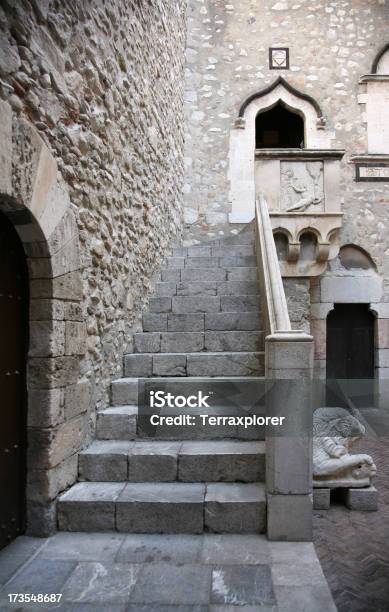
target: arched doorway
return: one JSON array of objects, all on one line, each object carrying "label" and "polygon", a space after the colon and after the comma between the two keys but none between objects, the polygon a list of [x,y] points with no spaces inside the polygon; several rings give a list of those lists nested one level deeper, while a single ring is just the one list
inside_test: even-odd
[{"label": "arched doorway", "polygon": [[374,315],[369,309],[369,304],[335,304],[334,308],[327,317],[327,379],[374,379]]},{"label": "arched doorway", "polygon": [[0,549],[24,531],[25,517],[26,451],[26,371],[28,319],[28,272],[23,247],[13,226],[4,215],[0,213],[0,386],[0,413],[1,417],[0,438]]},{"label": "arched doorway", "polygon": [[265,148],[303,148],[305,139],[304,136],[304,121],[302,117],[296,113],[291,111],[281,102],[280,102],[268,110],[259,113],[256,118],[256,149]]}]

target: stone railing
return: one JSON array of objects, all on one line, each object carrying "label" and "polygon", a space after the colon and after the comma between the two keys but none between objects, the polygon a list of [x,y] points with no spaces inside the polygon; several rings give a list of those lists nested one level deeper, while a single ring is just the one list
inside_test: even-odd
[{"label": "stone railing", "polygon": [[312,539],[312,440],[309,434],[312,402],[311,386],[313,370],[313,337],[303,332],[291,329],[286,299],[267,204],[264,196],[260,195],[256,202],[256,247],[259,277],[262,299],[262,315],[266,328],[265,351],[265,375],[269,383],[267,398],[267,409],[270,414],[281,414],[286,417],[284,430],[266,433],[266,484],[268,507],[268,538],[272,540],[308,541]]}]

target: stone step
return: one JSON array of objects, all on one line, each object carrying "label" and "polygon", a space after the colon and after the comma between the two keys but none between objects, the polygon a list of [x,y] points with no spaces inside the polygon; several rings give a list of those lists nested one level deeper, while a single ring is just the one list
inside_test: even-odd
[{"label": "stone step", "polygon": [[208,257],[212,256],[217,257],[228,255],[241,256],[250,256],[255,254],[255,247],[253,238],[251,236],[249,241],[246,243],[232,243],[226,244],[221,240],[216,243],[207,243],[185,247],[176,247],[172,249],[172,257],[178,257],[183,258],[195,256],[204,257]]},{"label": "stone step", "polygon": [[[206,376],[189,376],[185,377],[185,388],[190,392],[196,392],[201,387],[205,393],[208,388],[213,388],[216,383],[232,382],[240,387],[247,387],[250,394],[252,385],[256,385],[256,383],[262,384],[263,376],[230,376],[226,375],[216,376],[204,375]],[[127,377],[125,378],[119,378],[111,382],[111,398],[113,408],[107,408],[107,410],[116,410],[115,406],[131,410],[138,405],[138,389],[139,377]],[[173,376],[168,379],[164,378],[164,383],[183,383],[183,378]],[[107,411],[102,411],[98,413],[100,415]]]},{"label": "stone step", "polygon": [[260,310],[260,301],[258,295],[217,295],[213,296],[207,295],[202,296],[198,295],[194,296],[151,297],[149,301],[149,313],[170,313],[179,314],[198,313],[221,312],[254,312]]},{"label": "stone step", "polygon": [[195,268],[204,270],[220,268],[228,270],[233,267],[257,267],[257,260],[255,255],[238,254],[234,255],[231,249],[227,247],[218,255],[201,256],[175,257],[167,257],[164,267],[168,269],[178,269]]},{"label": "stone step", "polygon": [[155,288],[155,293],[156,297],[191,296],[214,296],[218,295],[222,296],[227,295],[233,296],[252,295],[259,295],[259,286],[257,281],[213,281],[215,282],[206,281],[166,282],[161,281],[156,283]]},{"label": "stone step", "polygon": [[220,352],[230,351],[234,352],[263,350],[263,336],[262,332],[254,331],[207,331],[203,332],[153,332],[135,333],[133,339],[133,347],[134,353],[181,353],[185,351],[192,352],[210,351],[211,352]]},{"label": "stone step", "polygon": [[265,443],[248,441],[173,441],[167,442],[156,440],[138,440],[134,442],[126,441],[95,441],[85,450],[80,453],[78,458],[79,476],[80,480],[103,482],[127,481],[134,482],[170,482],[174,481],[187,482],[256,482],[263,481],[265,477]]},{"label": "stone step", "polygon": [[138,377],[211,376],[262,376],[264,371],[264,352],[241,352],[219,352],[185,353],[153,353],[131,354],[124,356],[124,377]]},{"label": "stone step", "polygon": [[187,332],[210,331],[234,331],[238,330],[247,331],[260,331],[261,327],[261,319],[259,309],[257,311],[245,312],[193,313],[188,314],[166,313],[144,313],[142,319],[144,332]]},{"label": "stone step", "polygon": [[[214,426],[202,424],[201,420],[197,420],[195,425],[190,427],[180,426],[160,426],[150,429],[150,425],[142,416],[138,416],[138,406],[127,406],[122,405],[109,408],[99,412],[97,416],[96,437],[101,440],[118,440],[153,439],[174,441],[191,440],[219,440],[223,439],[242,440],[264,440],[266,430],[262,427],[246,427],[239,425],[222,425]],[[211,409],[207,409],[207,413],[214,416],[236,414],[241,415],[241,410],[237,409],[233,410],[229,407],[215,407]],[[122,387],[121,394],[125,395]],[[255,381],[254,377],[249,381]],[[262,412],[265,414],[265,407]]]},{"label": "stone step", "polygon": [[237,483],[170,483],[82,482],[76,484],[60,496],[57,504],[59,529],[63,531],[116,531],[128,533],[264,533],[266,526],[266,498],[264,485],[260,483],[241,484]]}]

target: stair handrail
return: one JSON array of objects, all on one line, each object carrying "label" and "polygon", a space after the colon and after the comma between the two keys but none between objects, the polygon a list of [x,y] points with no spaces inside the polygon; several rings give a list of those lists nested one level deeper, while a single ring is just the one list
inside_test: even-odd
[{"label": "stair handrail", "polygon": [[286,298],[272,229],[270,217],[266,200],[263,194],[259,194],[256,200],[256,243],[257,263],[262,293],[262,302],[265,308],[264,316],[267,324],[267,333],[272,334],[290,332],[292,331]]}]

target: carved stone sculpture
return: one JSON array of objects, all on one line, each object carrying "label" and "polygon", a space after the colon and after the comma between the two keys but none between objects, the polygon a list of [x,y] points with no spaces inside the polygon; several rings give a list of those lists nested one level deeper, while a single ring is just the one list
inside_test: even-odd
[{"label": "carved stone sculpture", "polygon": [[[324,200],[323,173],[323,166],[321,162],[308,162],[304,163],[288,162],[281,162],[281,198],[282,208],[288,212],[305,212],[312,206],[318,207],[323,204]],[[319,209],[322,210],[322,205]]]},{"label": "carved stone sculpture", "polygon": [[313,487],[322,487],[333,488],[340,487],[349,488],[370,486],[372,477],[376,474],[376,467],[371,456],[364,454],[350,454],[350,446],[365,434],[365,428],[359,420],[343,408],[333,408],[324,407],[316,409],[313,416]]}]

